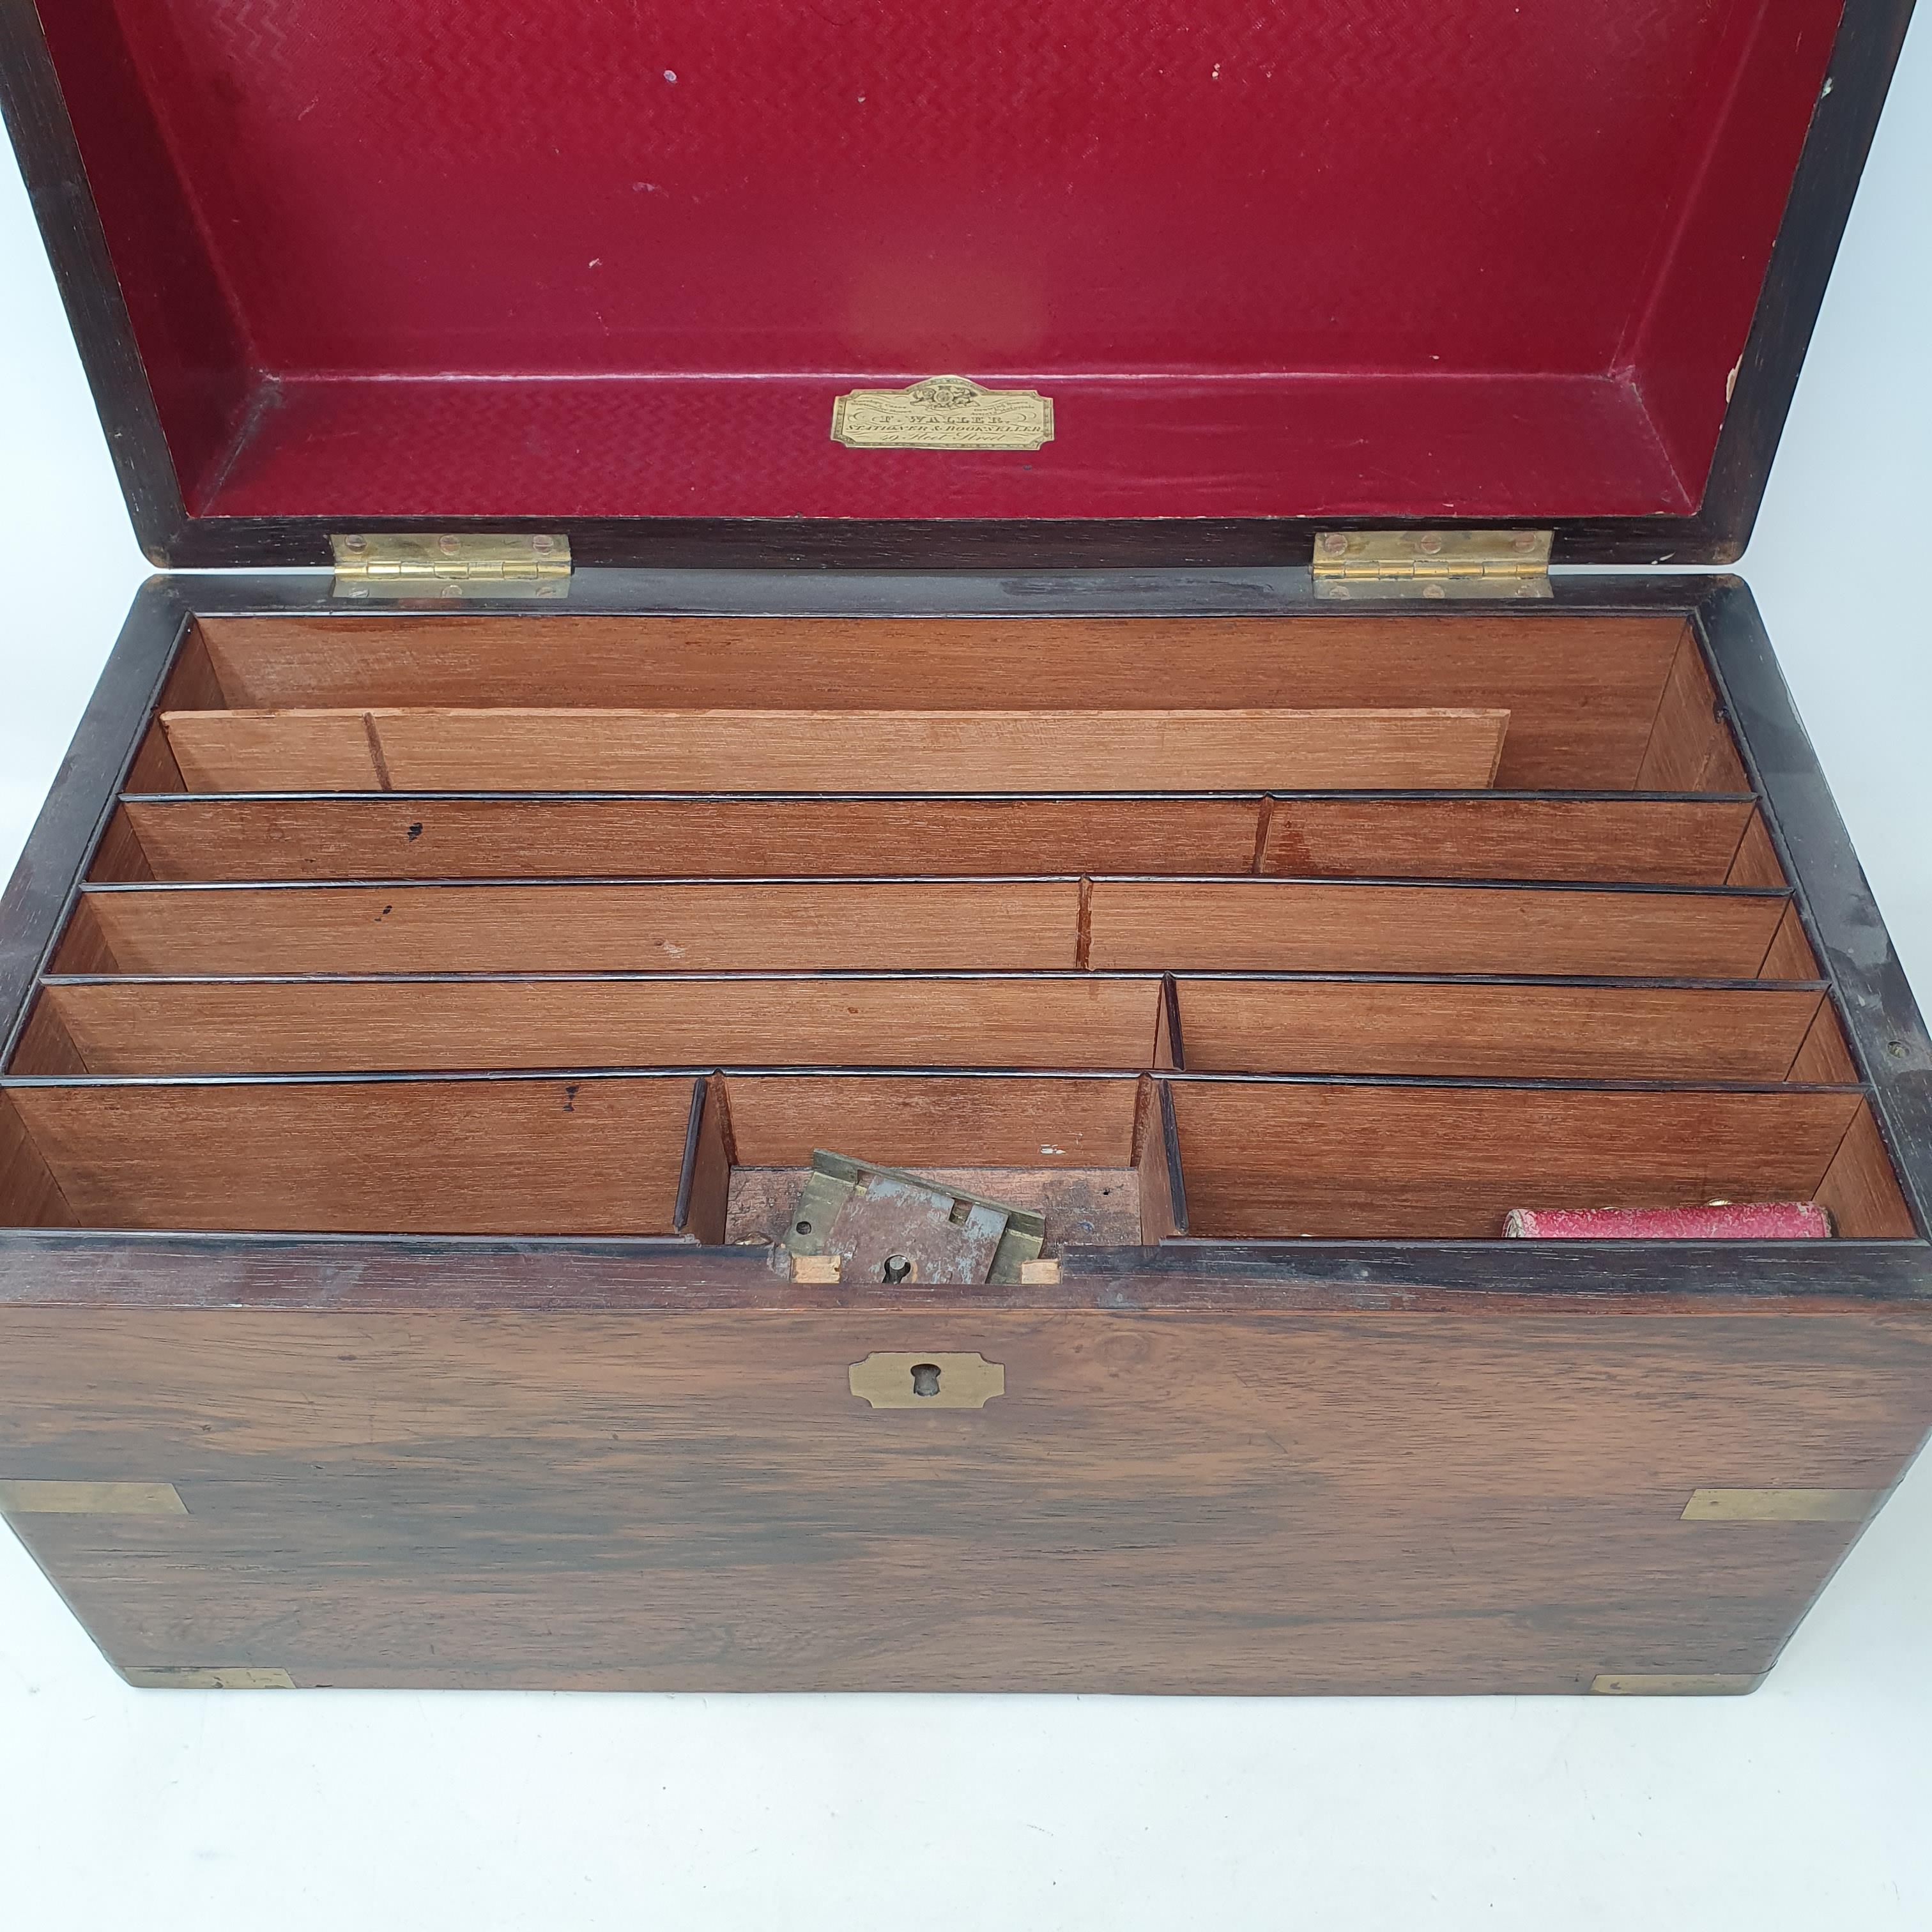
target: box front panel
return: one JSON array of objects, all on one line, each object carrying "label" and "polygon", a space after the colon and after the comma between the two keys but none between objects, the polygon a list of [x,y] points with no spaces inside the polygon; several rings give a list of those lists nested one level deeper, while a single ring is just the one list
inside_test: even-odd
[{"label": "box front panel", "polygon": [[[580,1315],[9,1310],[0,1318],[0,1467],[18,1531],[114,1663],[142,1682],[198,1682],[197,1672],[316,1684],[681,1689],[1568,1693],[1679,1676],[1738,1690],[1760,1675],[1932,1420],[1932,1326],[1922,1313],[1591,1314],[1572,1304],[1562,1314],[1109,1315],[1092,1311]],[[982,1406],[872,1406],[906,1358],[926,1356]]]}]

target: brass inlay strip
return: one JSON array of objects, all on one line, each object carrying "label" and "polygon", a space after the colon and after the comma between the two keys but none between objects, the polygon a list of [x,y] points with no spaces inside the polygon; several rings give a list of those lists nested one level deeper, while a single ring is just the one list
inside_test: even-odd
[{"label": "brass inlay strip", "polygon": [[296,1688],[291,1676],[284,1670],[260,1666],[158,1666],[124,1668],[120,1673],[128,1684],[139,1688],[236,1689]]},{"label": "brass inlay strip", "polygon": [[1592,1694],[1615,1696],[1665,1696],[1744,1695],[1753,1690],[1763,1681],[1762,1674],[1634,1674],[1608,1673],[1595,1676],[1589,1688]]},{"label": "brass inlay strip", "polygon": [[877,1409],[977,1409],[1006,1391],[1004,1365],[989,1362],[978,1353],[913,1352],[871,1354],[849,1369],[850,1393]]},{"label": "brass inlay strip", "polygon": [[0,1479],[0,1510],[10,1515],[52,1514],[105,1514],[148,1516],[180,1516],[189,1514],[178,1491],[172,1484],[121,1481],[80,1481],[34,1479]]},{"label": "brass inlay strip", "polygon": [[1874,1511],[1886,1492],[1875,1489],[1729,1489],[1703,1488],[1695,1490],[1682,1511],[1682,1520],[1689,1521],[1822,1522],[1862,1522]]}]

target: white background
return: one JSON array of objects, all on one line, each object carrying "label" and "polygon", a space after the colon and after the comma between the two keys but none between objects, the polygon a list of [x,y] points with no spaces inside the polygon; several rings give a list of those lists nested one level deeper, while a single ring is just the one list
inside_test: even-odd
[{"label": "white background", "polygon": [[[1928,1462],[1866,1534],[1763,1690],[1743,1700],[1283,1701],[135,1693],[115,1678],[16,1543],[0,1529],[0,1920],[20,1926],[215,1932],[520,1928],[1144,1928],[1206,1924],[1378,1928],[1916,1928],[1932,1922],[1932,1466]],[[1745,566],[1906,968],[1932,1006],[1932,30],[1921,24],[1901,68]],[[143,572],[24,194],[0,161],[0,868],[10,868]]]}]

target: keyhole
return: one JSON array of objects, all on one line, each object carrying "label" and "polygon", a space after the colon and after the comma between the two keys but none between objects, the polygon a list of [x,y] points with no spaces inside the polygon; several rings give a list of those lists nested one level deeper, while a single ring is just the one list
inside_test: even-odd
[{"label": "keyhole", "polygon": [[928,1363],[914,1365],[910,1371],[914,1395],[920,1397],[934,1397],[939,1394],[940,1370],[936,1364]]},{"label": "keyhole", "polygon": [[910,1279],[914,1273],[914,1262],[905,1256],[896,1254],[887,1256],[883,1265],[882,1277],[886,1282],[892,1284],[901,1283]]}]

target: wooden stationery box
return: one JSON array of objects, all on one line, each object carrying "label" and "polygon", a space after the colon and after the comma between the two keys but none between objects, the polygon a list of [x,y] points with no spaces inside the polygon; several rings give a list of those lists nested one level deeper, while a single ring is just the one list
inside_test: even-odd
[{"label": "wooden stationery box", "polygon": [[[1646,11],[1589,0],[1528,26],[1502,0],[1460,0],[1421,38],[1298,0],[1240,15],[1161,0],[1103,34],[1075,6],[597,14],[566,46],[518,9],[401,1],[373,44],[315,0],[247,17],[209,0],[79,0],[0,15],[0,88],[145,547],[164,571],[139,597],[0,914],[0,1504],[116,1668],[136,1684],[1615,1694],[1750,1689],[1932,1424],[1932,1048],[1742,584],[1642,566],[1724,563],[1742,548],[1904,26],[1899,5],[1761,0]],[[1043,1218],[1016,1280],[790,1252],[815,1149],[930,1176]],[[1711,1203],[1816,1203],[1828,1240],[1510,1240],[1510,1210]]]}]

